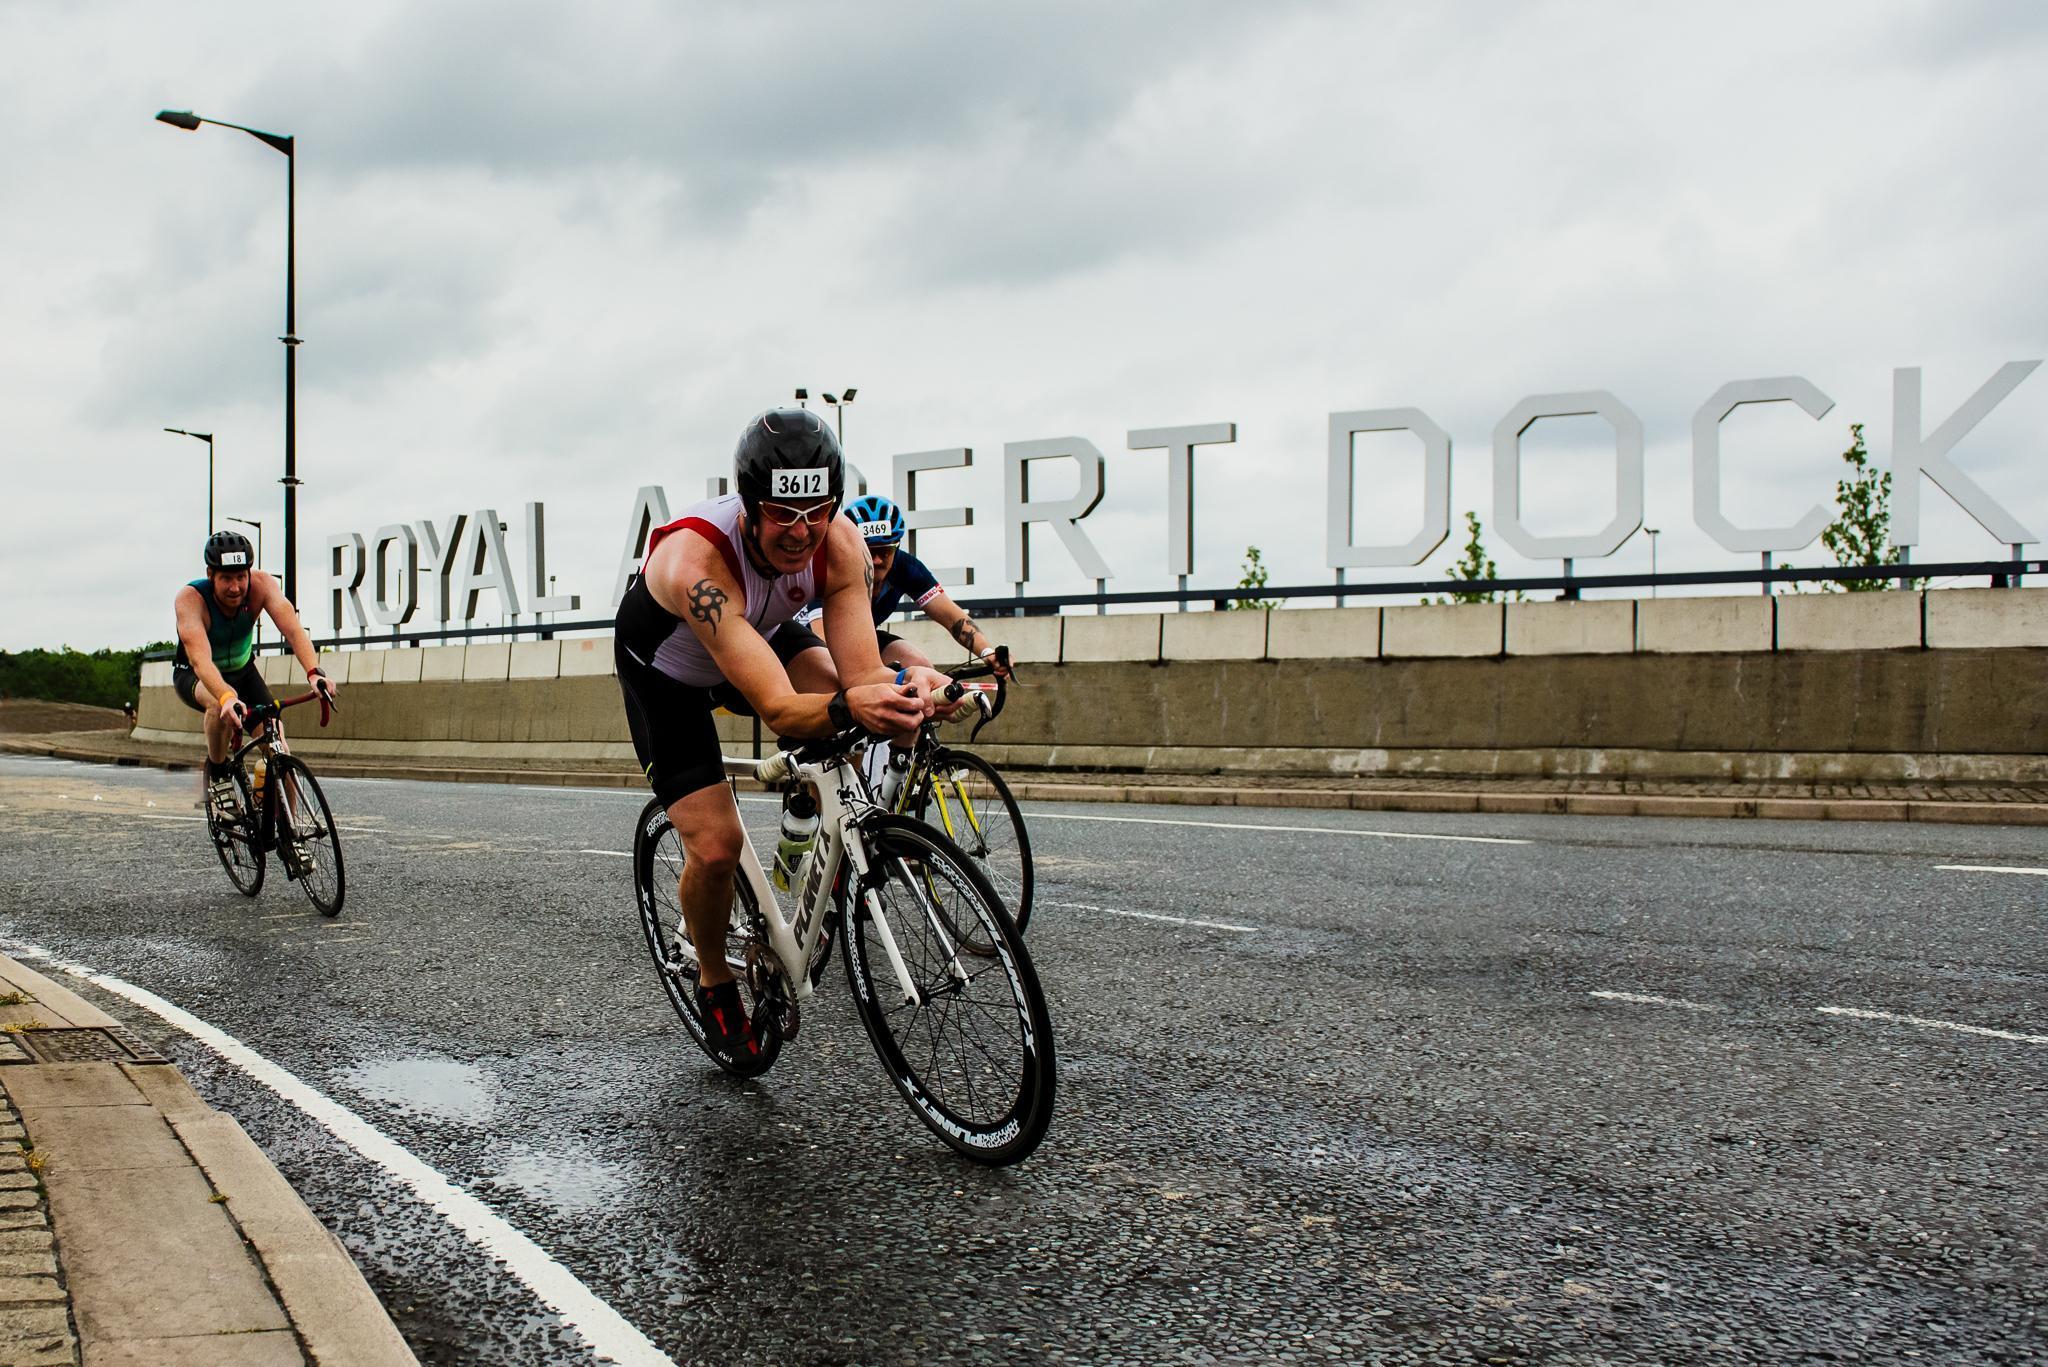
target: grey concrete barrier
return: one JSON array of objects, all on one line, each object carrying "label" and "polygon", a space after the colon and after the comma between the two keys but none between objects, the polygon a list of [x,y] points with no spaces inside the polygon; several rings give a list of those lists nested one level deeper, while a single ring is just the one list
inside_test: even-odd
[{"label": "grey concrete barrier", "polygon": [[[983,739],[1005,762],[1051,767],[1206,772],[1463,774],[2039,782],[2048,756],[2048,589],[2018,589],[1355,608],[986,620],[991,635],[1012,645],[1023,672],[1006,715]],[[632,759],[607,638],[335,652],[327,667],[344,689],[344,708],[323,734],[304,712],[293,719],[294,744],[308,752],[395,758],[498,756],[517,763]],[[138,737],[158,739],[196,734],[198,719],[171,694],[168,665],[146,665]],[[891,624],[943,664],[960,653],[931,623]],[[300,684],[296,663],[273,655],[263,665],[274,690]],[[720,733],[733,746],[753,739],[752,719],[721,716]]]}]

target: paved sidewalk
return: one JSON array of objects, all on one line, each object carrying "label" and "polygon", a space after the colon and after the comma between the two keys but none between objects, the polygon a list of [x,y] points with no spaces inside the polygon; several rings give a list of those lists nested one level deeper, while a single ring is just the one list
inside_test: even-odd
[{"label": "paved sidewalk", "polygon": [[0,954],[0,1364],[23,1367],[284,1367],[288,1364],[394,1367],[417,1362],[342,1245],[323,1227],[233,1118],[210,1109],[175,1069],[79,995]]},{"label": "paved sidewalk", "polygon": [[[1935,822],[2048,826],[2048,786],[1965,783],[1839,783],[1676,781],[1613,777],[1506,778],[1449,775],[1331,776],[1074,772],[1005,768],[1004,773],[1019,799],[1210,806],[1298,807],[1371,811],[1466,812]],[[314,755],[312,762],[319,775],[642,789],[645,780],[630,764],[382,759]],[[120,732],[86,731],[0,737],[0,750],[93,762],[181,769],[196,767],[204,753],[196,746],[137,742]]]}]

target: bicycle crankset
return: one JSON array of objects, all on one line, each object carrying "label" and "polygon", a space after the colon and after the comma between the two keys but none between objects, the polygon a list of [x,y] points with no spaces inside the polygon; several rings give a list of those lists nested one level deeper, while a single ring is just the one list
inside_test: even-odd
[{"label": "bicycle crankset", "polygon": [[756,1004],[756,1011],[766,1010],[774,1015],[781,1033],[785,1039],[794,1039],[800,1030],[801,1014],[797,1004],[784,989],[782,974],[774,959],[756,942],[749,942],[744,951],[746,979]]}]

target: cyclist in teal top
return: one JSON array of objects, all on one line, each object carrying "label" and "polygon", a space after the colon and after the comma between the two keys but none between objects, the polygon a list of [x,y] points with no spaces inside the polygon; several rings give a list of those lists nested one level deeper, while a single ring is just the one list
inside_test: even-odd
[{"label": "cyclist in teal top", "polygon": [[336,691],[319,665],[317,653],[295,610],[274,577],[253,567],[253,555],[248,538],[234,532],[215,532],[205,544],[206,576],[179,589],[174,601],[178,638],[172,686],[185,705],[203,713],[208,755],[205,787],[208,799],[231,814],[235,798],[224,764],[249,706],[273,701],[254,659],[254,633],[260,613],[268,613],[315,689],[332,698]]}]

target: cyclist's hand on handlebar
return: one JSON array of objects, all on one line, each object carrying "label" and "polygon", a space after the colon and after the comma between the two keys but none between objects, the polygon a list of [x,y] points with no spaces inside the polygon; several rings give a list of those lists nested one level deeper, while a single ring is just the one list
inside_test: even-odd
[{"label": "cyclist's hand on handlebar", "polygon": [[246,727],[249,715],[248,706],[237,696],[231,693],[220,701],[218,708],[219,716],[238,732]]},{"label": "cyclist's hand on handlebar", "polygon": [[950,677],[933,668],[922,666],[911,666],[904,671],[908,684],[915,685],[926,702],[928,715],[935,715],[942,719],[950,719],[965,703],[963,698],[949,695],[949,688],[953,681]]},{"label": "cyclist's hand on handlebar", "polygon": [[847,705],[856,722],[870,732],[894,738],[913,736],[931,708],[915,684],[908,681],[904,684],[882,683],[855,686],[845,690]]},{"label": "cyclist's hand on handlebar", "polygon": [[316,668],[308,677],[309,686],[317,693],[321,694],[325,703],[330,706],[338,706],[338,690],[323,670]]},{"label": "cyclist's hand on handlebar", "polygon": [[1006,647],[999,645],[991,645],[982,657],[990,666],[997,678],[1008,679],[1013,677],[1010,661],[1010,654]]}]

